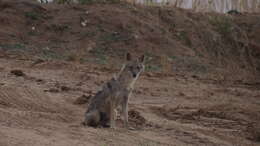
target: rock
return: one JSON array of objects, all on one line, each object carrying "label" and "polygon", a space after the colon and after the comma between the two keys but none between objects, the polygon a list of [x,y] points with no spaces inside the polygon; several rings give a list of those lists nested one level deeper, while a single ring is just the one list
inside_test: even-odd
[{"label": "rock", "polygon": [[26,76],[24,72],[21,70],[17,70],[19,69],[15,70],[11,70],[10,73],[16,76]]},{"label": "rock", "polygon": [[69,87],[65,86],[61,86],[61,91],[69,91],[71,89]]},{"label": "rock", "polygon": [[88,103],[92,96],[93,95],[87,95],[89,96],[85,95],[83,95],[81,96],[75,100],[74,104],[79,104],[77,105]]}]

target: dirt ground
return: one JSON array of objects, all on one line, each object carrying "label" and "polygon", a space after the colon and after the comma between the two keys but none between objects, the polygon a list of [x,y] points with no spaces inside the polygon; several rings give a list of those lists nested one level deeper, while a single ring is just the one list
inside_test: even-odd
[{"label": "dirt ground", "polygon": [[[194,13],[179,9],[135,6],[122,3],[109,4],[71,5],[41,5],[28,0],[22,0],[18,2],[13,0],[0,0],[0,124],[0,146],[41,146],[45,145],[64,146],[155,146],[163,145],[170,146],[256,146],[260,145],[260,86],[259,82],[260,56],[259,14],[242,14],[238,16],[230,16],[215,14]],[[129,121],[134,130],[123,129],[122,120],[118,117],[116,129],[84,127],[81,123],[90,97],[100,90],[102,84],[108,80],[119,71],[125,52],[130,52],[135,55],[145,54],[147,57],[146,70],[137,82],[136,87],[130,101]]]},{"label": "dirt ground", "polygon": [[[174,145],[178,146],[193,145],[209,145],[224,146],[239,145],[243,146],[248,145],[259,145],[259,129],[257,129],[258,123],[260,119],[260,104],[259,99],[260,93],[259,86],[234,83],[229,83],[223,84],[213,80],[201,80],[197,78],[175,74],[166,76],[158,73],[144,73],[138,81],[136,86],[136,90],[130,100],[130,113],[129,111],[131,125],[136,130],[127,130],[123,128],[120,120],[117,121],[118,128],[114,130],[107,128],[99,128],[83,127],[81,124],[87,105],[77,102],[84,95],[86,96],[91,95],[99,90],[101,84],[112,76],[110,70],[90,65],[81,65],[73,63],[59,62],[43,62],[33,66],[34,62],[17,60],[1,59],[0,64],[1,69],[0,74],[1,78],[0,83],[0,127],[1,131],[0,145],[6,146],[21,145],[19,146],[52,145],[116,145],[138,145],[142,146],[165,145]],[[23,74],[14,73],[22,70]]]}]

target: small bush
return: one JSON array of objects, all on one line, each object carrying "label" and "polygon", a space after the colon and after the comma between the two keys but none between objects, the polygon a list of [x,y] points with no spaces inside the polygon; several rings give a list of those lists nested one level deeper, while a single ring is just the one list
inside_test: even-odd
[{"label": "small bush", "polygon": [[39,13],[31,11],[32,12],[25,12],[25,17],[30,19],[33,20],[39,20],[41,16]]},{"label": "small bush", "polygon": [[214,17],[210,17],[209,22],[216,27],[216,30],[223,36],[229,35],[232,31],[233,27],[232,26],[232,22],[230,18],[226,16],[216,16]]},{"label": "small bush", "polygon": [[183,31],[181,31],[177,33],[177,36],[179,40],[184,41],[185,44],[190,47],[192,46],[192,43],[189,37],[187,32]]}]

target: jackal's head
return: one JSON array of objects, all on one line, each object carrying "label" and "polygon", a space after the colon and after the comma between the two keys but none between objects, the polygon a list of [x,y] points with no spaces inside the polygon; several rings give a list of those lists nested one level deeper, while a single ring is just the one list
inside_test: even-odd
[{"label": "jackal's head", "polygon": [[126,62],[124,66],[122,68],[120,74],[125,76],[128,77],[128,78],[133,80],[138,78],[141,72],[144,71],[145,66],[144,65],[144,55],[143,55],[140,57],[136,59],[133,59],[130,53],[127,53],[126,56]]}]

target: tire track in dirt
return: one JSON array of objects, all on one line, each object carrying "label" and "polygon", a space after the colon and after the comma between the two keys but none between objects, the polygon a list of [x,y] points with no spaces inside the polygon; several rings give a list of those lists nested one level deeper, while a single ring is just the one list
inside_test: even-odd
[{"label": "tire track in dirt", "polygon": [[66,103],[59,103],[43,92],[37,89],[21,87],[0,87],[0,121],[2,125],[11,126],[11,127],[15,126],[22,127],[29,127],[37,125],[43,125],[47,121],[66,123],[70,123],[73,122],[73,119],[76,119],[71,108],[66,108]]},{"label": "tire track in dirt", "polygon": [[12,108],[16,108],[22,110],[45,112],[55,113],[63,111],[67,109],[61,107],[61,106],[57,104],[59,103],[51,102],[53,100],[47,95],[40,91],[36,91],[36,89],[25,88],[17,87],[0,87],[0,105],[2,105],[4,107]]}]

